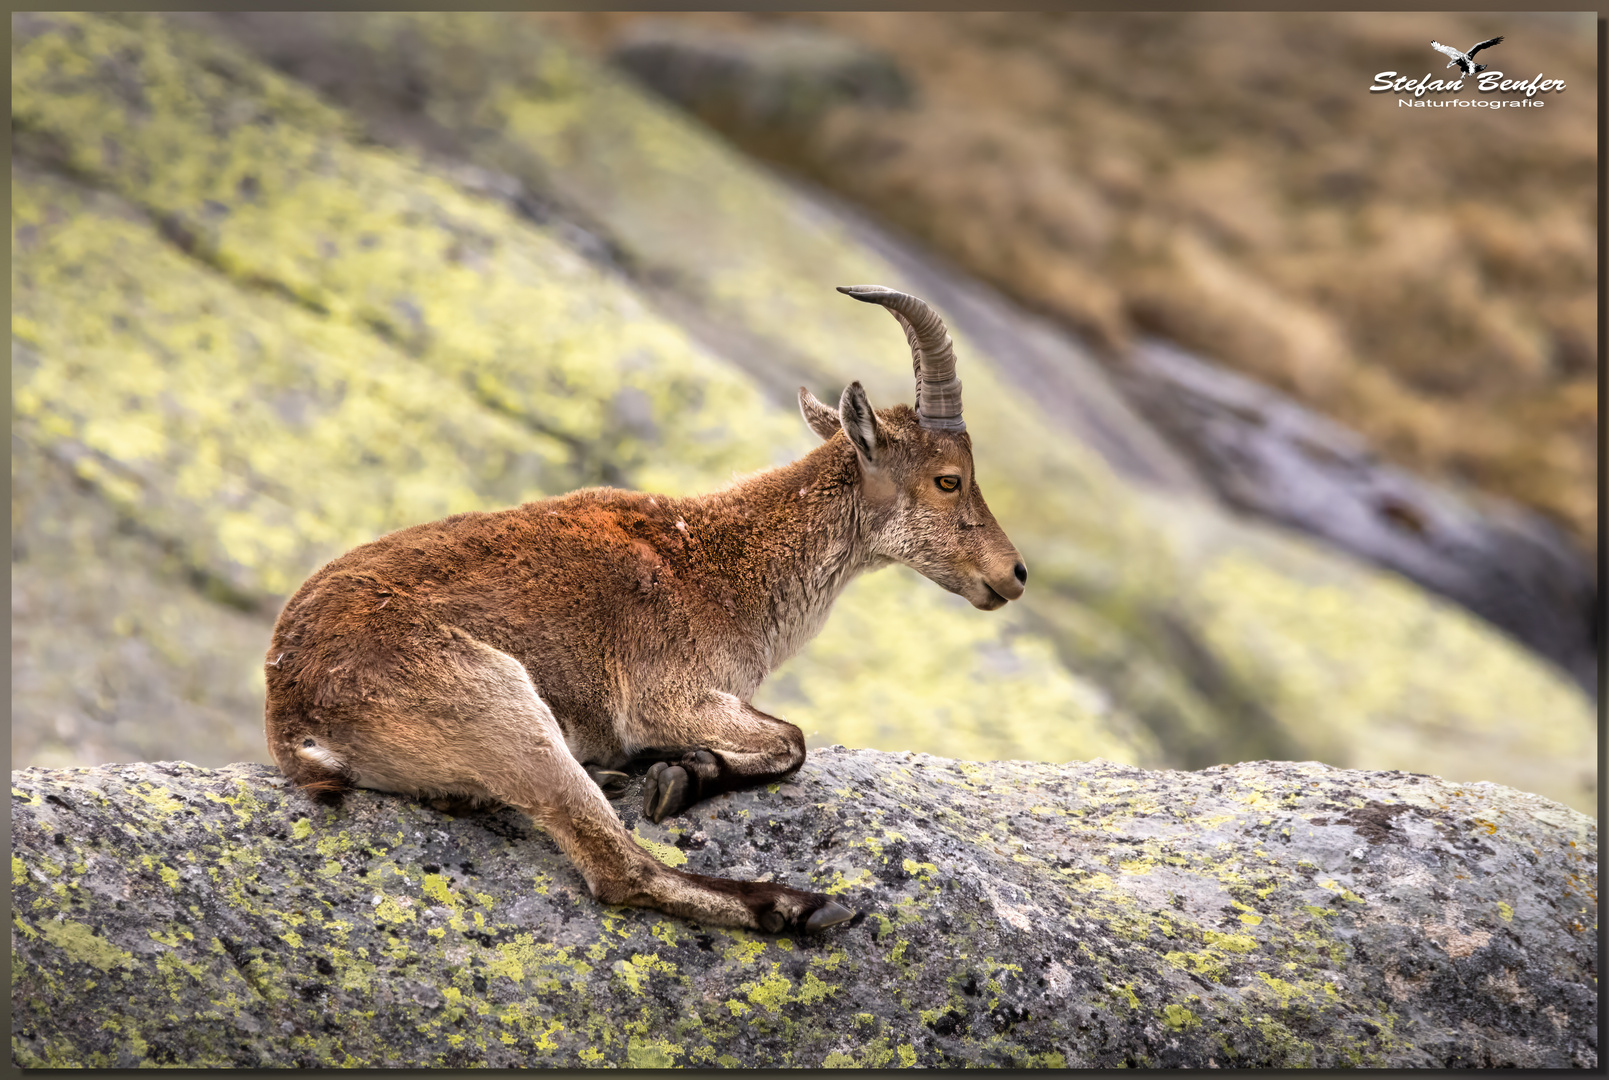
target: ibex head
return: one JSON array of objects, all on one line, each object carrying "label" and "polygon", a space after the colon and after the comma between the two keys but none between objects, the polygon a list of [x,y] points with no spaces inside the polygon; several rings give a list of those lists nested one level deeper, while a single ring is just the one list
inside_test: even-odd
[{"label": "ibex head", "polygon": [[858,459],[864,501],[866,537],[874,555],[901,562],[982,609],[993,610],[1022,595],[1028,574],[1021,557],[989,511],[974,477],[971,443],[962,419],[961,382],[956,376],[953,344],[942,320],[926,303],[908,294],[874,285],[838,288],[855,299],[885,306],[901,324],[911,349],[916,379],[915,409],[902,405],[874,412],[859,381],[844,390],[837,410],[821,402],[801,386],[800,407],[811,428],[825,440],[842,431]]}]

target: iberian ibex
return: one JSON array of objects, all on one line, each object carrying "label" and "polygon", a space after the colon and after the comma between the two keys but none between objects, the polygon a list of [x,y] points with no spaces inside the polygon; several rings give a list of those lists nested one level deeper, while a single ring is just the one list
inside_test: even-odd
[{"label": "iberian ibex", "polygon": [[285,605],[268,654],[266,732],[275,761],[292,781],[317,795],[356,786],[432,799],[511,805],[527,813],[555,839],[602,902],[647,907],[715,925],[815,931],[853,917],[830,897],[773,883],[731,880],[671,870],[638,846],[613,812],[605,792],[621,793],[628,763],[649,760],[642,812],[655,823],[717,793],[781,778],[804,763],[801,729],[748,704],[765,676],[819,631],[834,600],[858,572],[899,561],[988,611],[1022,595],[1028,572],[974,482],[951,340],[940,318],[920,299],[877,286],[839,290],[890,310],[904,328],[916,365],[917,403],[874,412],[859,382],[846,388],[836,411],[800,388],[801,412],[824,443],[795,463],[755,475],[709,495],[679,499],[596,487],[498,512],[465,513],[392,533],[344,554],[315,573]]}]

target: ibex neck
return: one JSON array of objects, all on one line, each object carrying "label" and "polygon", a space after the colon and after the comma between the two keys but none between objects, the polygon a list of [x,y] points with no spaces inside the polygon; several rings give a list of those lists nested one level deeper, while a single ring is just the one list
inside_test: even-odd
[{"label": "ibex neck", "polygon": [[751,628],[761,645],[762,676],[791,655],[820,630],[834,601],[856,574],[881,563],[867,545],[858,467],[853,450],[842,437],[835,437],[794,463],[753,476],[707,498],[713,511],[746,539],[742,544],[743,578],[755,591],[746,607],[758,623]]}]

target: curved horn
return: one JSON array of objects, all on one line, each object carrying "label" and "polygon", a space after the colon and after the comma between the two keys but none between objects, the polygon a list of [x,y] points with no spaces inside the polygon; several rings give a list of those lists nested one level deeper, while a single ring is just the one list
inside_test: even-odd
[{"label": "curved horn", "polygon": [[965,431],[962,418],[961,381],[956,377],[953,343],[941,318],[924,301],[905,293],[875,285],[838,287],[839,292],[861,301],[885,306],[901,324],[911,348],[917,387],[916,411],[922,427],[952,431]]}]

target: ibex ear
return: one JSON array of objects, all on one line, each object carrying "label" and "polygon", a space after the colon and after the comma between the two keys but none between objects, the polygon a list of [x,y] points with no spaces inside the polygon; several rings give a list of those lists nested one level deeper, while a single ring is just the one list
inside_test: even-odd
[{"label": "ibex ear", "polygon": [[802,415],[811,429],[824,441],[830,439],[840,428],[840,420],[838,411],[820,401],[806,388],[802,386],[799,389],[799,402]]},{"label": "ibex ear", "polygon": [[878,464],[879,442],[878,422],[861,385],[857,380],[844,389],[839,408],[840,426],[856,450],[864,466],[874,467]]}]

